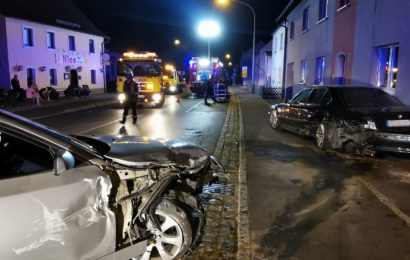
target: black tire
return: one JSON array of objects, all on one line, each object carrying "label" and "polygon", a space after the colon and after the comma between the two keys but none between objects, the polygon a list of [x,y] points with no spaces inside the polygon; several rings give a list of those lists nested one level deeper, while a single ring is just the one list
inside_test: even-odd
[{"label": "black tire", "polygon": [[327,124],[325,122],[321,122],[320,124],[319,122],[316,132],[316,144],[320,149],[325,150],[329,149],[330,148],[329,131]]},{"label": "black tire", "polygon": [[147,250],[142,257],[144,259],[178,259],[187,253],[192,244],[193,234],[190,221],[187,213],[178,203],[168,199],[162,199],[155,211],[155,216],[161,225],[161,230],[150,230],[155,236],[152,242],[147,246]]},{"label": "black tire", "polygon": [[274,129],[278,129],[280,125],[279,119],[277,113],[277,111],[276,110],[272,110],[270,116],[270,123],[272,128]]}]

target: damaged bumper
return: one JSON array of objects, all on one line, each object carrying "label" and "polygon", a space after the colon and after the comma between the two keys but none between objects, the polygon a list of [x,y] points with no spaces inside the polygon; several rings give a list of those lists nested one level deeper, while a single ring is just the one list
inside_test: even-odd
[{"label": "damaged bumper", "polygon": [[406,134],[385,133],[381,132],[379,133],[375,133],[372,139],[372,145],[375,150],[382,151],[392,152],[403,153],[410,153],[410,135]]}]

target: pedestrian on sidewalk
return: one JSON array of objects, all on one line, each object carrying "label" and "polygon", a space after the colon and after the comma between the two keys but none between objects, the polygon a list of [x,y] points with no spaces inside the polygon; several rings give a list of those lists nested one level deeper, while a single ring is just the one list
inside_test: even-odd
[{"label": "pedestrian on sidewalk", "polygon": [[33,80],[32,78],[29,78],[27,82],[28,82],[28,87],[26,91],[26,99],[29,100],[35,100],[36,104],[39,105],[40,105],[40,101],[42,100],[40,96],[38,88],[36,84]]},{"label": "pedestrian on sidewalk", "polygon": [[133,122],[134,125],[137,121],[137,113],[136,108],[137,104],[138,92],[138,88],[137,84],[133,81],[133,77],[132,73],[128,73],[126,81],[124,82],[123,91],[125,95],[124,107],[123,114],[123,118],[120,122],[121,124],[125,124],[130,106],[132,110]]},{"label": "pedestrian on sidewalk", "polygon": [[15,74],[12,80],[11,81],[11,89],[9,93],[10,100],[13,106],[16,106],[18,101],[20,100],[24,101],[25,95],[24,90],[21,88],[19,80],[17,75]]}]

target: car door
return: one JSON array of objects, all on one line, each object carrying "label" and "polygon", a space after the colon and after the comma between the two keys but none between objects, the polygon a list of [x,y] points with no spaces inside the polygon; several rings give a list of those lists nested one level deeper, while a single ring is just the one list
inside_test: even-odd
[{"label": "car door", "polygon": [[293,97],[287,105],[284,112],[286,115],[285,121],[287,125],[291,128],[293,129],[290,129],[296,131],[300,128],[303,123],[304,118],[303,117],[303,111],[307,106],[310,94],[312,93],[312,89],[307,88],[303,90]]},{"label": "car door", "polygon": [[326,112],[328,108],[328,105],[331,100],[331,98],[328,88],[323,87],[313,89],[310,95],[308,100],[300,110],[298,111],[300,120],[300,126],[306,134],[315,134],[317,127],[318,123]]},{"label": "car door", "polygon": [[[47,141],[9,128],[5,129],[0,124],[0,204],[1,212],[0,231],[0,259],[94,259],[113,252],[115,248],[115,219],[113,213],[105,206],[106,196],[111,186],[109,179],[98,168],[80,159],[73,155],[74,163],[73,167],[59,176],[54,175],[55,156],[57,148],[47,144]],[[67,151],[64,155],[71,155]]]}]

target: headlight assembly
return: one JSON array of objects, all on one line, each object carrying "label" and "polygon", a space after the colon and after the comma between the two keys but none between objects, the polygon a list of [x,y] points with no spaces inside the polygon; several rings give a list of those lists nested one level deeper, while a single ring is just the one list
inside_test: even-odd
[{"label": "headlight assembly", "polygon": [[368,122],[363,125],[364,129],[377,130],[377,127],[374,121],[366,121]]},{"label": "headlight assembly", "polygon": [[157,103],[159,103],[161,101],[162,97],[162,95],[157,93],[155,93],[152,97],[154,102]]}]

